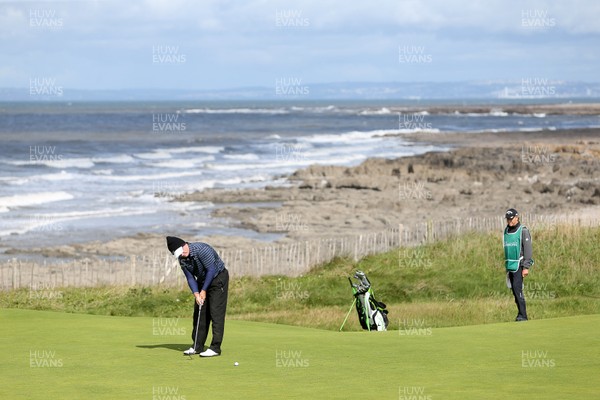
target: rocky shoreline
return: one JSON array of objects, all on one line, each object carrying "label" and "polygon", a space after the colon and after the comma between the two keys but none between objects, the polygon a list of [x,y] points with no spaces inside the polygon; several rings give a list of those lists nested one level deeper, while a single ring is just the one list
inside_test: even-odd
[{"label": "rocky shoreline", "polygon": [[[272,187],[232,191],[215,189],[199,192],[185,196],[182,201],[208,201],[216,203],[239,203],[234,206],[224,206],[214,211],[213,216],[232,220],[236,226],[261,232],[284,232],[287,240],[303,240],[315,237],[354,234],[380,230],[403,223],[458,218],[468,216],[500,216],[507,207],[514,207],[527,213],[565,213],[600,206],[600,130],[566,131],[523,132],[472,134],[415,134],[403,137],[413,141],[450,145],[455,148],[448,152],[435,152],[392,160],[372,158],[355,167],[313,166],[297,171],[287,178],[291,187]],[[238,204],[262,202],[279,201],[282,207],[255,207]]]},{"label": "rocky shoreline", "polygon": [[[231,225],[264,233],[278,233],[282,235],[281,243],[324,237],[334,237],[381,231],[391,227],[429,220],[449,220],[468,217],[502,216],[506,208],[513,207],[524,213],[551,214],[576,213],[584,218],[591,215],[600,217],[600,129],[531,132],[509,132],[472,134],[434,133],[403,135],[403,139],[415,142],[447,145],[453,149],[447,152],[434,152],[391,160],[372,158],[354,167],[326,166],[314,165],[298,171],[287,177],[287,186],[231,190],[210,189],[182,196],[178,201],[191,202],[210,202],[217,205],[211,216],[229,221]],[[28,254],[64,258],[131,256],[164,250],[164,236],[140,234],[103,243],[96,242],[26,250]],[[201,236],[187,240],[203,240],[221,249],[247,248],[266,244],[243,237],[217,236],[206,237]],[[23,250],[11,249],[5,253],[17,256]]]}]

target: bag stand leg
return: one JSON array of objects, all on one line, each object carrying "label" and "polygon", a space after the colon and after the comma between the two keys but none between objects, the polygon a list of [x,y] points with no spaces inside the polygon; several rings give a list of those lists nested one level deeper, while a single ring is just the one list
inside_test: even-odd
[{"label": "bag stand leg", "polygon": [[364,303],[364,311],[366,318],[366,322],[369,333],[371,330],[371,324],[370,322],[372,318],[372,315],[370,314],[369,305],[369,299],[372,293],[370,289],[369,290],[365,296],[366,299]]},{"label": "bag stand leg", "polygon": [[371,329],[371,325],[370,321],[372,317],[369,314],[368,306],[366,304],[364,308],[365,312],[365,315],[367,315],[367,324],[368,330],[370,333]]},{"label": "bag stand leg", "polygon": [[356,298],[354,298],[354,300],[340,328],[339,331],[342,331],[343,327],[345,324],[352,310],[353,309],[356,302]]}]

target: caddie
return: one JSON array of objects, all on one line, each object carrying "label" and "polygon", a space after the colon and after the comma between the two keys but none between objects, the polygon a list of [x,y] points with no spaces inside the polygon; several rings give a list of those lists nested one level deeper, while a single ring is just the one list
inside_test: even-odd
[{"label": "caddie", "polygon": [[526,303],[523,292],[523,280],[528,275],[530,266],[533,266],[532,251],[532,240],[529,230],[525,226],[521,224],[519,215],[516,209],[511,208],[506,211],[505,216],[508,224],[504,230],[503,240],[505,263],[505,268],[507,273],[506,284],[512,291],[518,310],[516,321],[527,321]]}]

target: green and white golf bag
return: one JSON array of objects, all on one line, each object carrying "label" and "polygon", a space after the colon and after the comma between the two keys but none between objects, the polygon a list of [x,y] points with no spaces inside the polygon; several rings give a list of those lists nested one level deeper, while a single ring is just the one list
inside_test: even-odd
[{"label": "green and white golf bag", "polygon": [[[362,271],[356,271],[353,277],[359,281],[356,285],[349,276],[348,278],[353,291],[354,299],[353,305],[355,305],[358,315],[359,321],[363,329],[368,330],[386,331],[389,323],[385,304],[376,300],[370,282],[366,276]],[[352,308],[352,305],[340,329],[341,331]]]}]

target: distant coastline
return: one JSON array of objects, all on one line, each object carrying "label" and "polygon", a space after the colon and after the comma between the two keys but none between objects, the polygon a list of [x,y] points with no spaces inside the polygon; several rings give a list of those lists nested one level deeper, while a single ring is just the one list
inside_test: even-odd
[{"label": "distant coastline", "polygon": [[459,102],[464,101],[486,103],[491,101],[499,103],[568,102],[598,101],[600,97],[600,82],[580,82],[530,78],[518,80],[488,81],[430,82],[350,82],[328,83],[305,82],[298,78],[286,77],[263,86],[213,89],[200,88],[192,89],[107,89],[97,90],[93,89],[71,88],[49,78],[33,87],[11,87],[0,88],[0,102],[25,101],[77,102],[83,101],[297,101],[334,100],[338,101],[377,100],[383,101],[388,100],[412,102],[447,101]]}]

